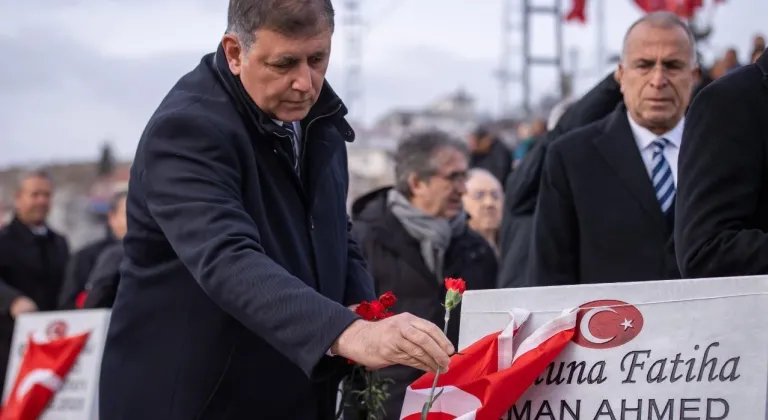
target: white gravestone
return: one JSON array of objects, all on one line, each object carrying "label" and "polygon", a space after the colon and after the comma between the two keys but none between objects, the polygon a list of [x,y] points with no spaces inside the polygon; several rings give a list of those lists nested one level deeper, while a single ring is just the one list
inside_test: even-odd
[{"label": "white gravestone", "polygon": [[464,348],[485,335],[502,329],[509,321],[508,311],[513,308],[525,308],[533,313],[521,333],[524,337],[566,308],[581,307],[574,339],[519,400],[505,418],[515,420],[741,420],[766,419],[766,400],[768,375],[768,276],[512,289],[486,291],[468,291],[463,298],[459,347]]},{"label": "white gravestone", "polygon": [[3,394],[3,405],[12,389],[21,363],[29,335],[33,335],[36,341],[45,341],[50,334],[70,336],[91,332],[88,340],[76,363],[66,378],[62,387],[55,395],[53,400],[38,420],[98,420],[98,389],[101,360],[111,312],[107,309],[46,312],[25,314],[18,317],[15,323],[14,332]]}]

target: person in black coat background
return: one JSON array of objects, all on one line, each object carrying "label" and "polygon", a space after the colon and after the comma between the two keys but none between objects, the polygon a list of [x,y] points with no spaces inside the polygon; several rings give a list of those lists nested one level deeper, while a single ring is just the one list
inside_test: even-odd
[{"label": "person in black coat background", "polygon": [[346,209],[349,182],[346,143],[354,140],[354,132],[345,118],[347,108],[325,79],[330,56],[335,14],[330,0],[230,0],[227,31],[215,52],[205,55],[198,66],[180,79],[157,108],[141,137],[131,169],[127,205],[128,231],[123,240],[124,252],[120,281],[104,348],[99,385],[99,418],[114,420],[247,420],[258,418],[317,420],[334,418],[339,380],[349,369],[347,358],[373,369],[400,363],[431,371],[447,366],[453,347],[437,325],[411,315],[399,315],[377,322],[362,321],[348,306],[375,298],[372,279],[357,245],[350,235],[351,224]]},{"label": "person in black coat background", "polygon": [[684,277],[708,277],[758,275],[768,275],[768,162],[768,53],[764,52],[755,64],[746,65],[716,80],[702,90],[692,104],[687,115],[683,146],[680,152],[680,180],[678,192],[675,228],[675,240],[678,264]]},{"label": "person in black coat background", "polygon": [[58,303],[59,309],[69,310],[83,307],[85,300],[87,283],[103,251],[120,243],[127,230],[125,211],[125,205],[126,191],[119,191],[112,197],[107,216],[107,232],[104,238],[85,247],[71,257],[68,264]]},{"label": "person in black coat background", "polygon": [[[466,192],[467,168],[467,152],[464,144],[439,131],[430,131],[412,135],[400,144],[395,156],[395,186],[376,190],[357,199],[352,205],[353,232],[359,243],[374,279],[377,295],[391,290],[399,300],[391,310],[396,313],[410,313],[441,326],[444,322],[445,277],[463,278],[466,282],[468,290],[494,289],[498,266],[495,253],[487,241],[467,226],[467,214],[463,211],[461,197]],[[419,370],[403,366],[394,366],[380,370],[381,377],[395,381],[389,387],[390,396],[385,404],[386,420],[399,420],[406,387],[424,373]],[[461,312],[460,307],[452,312],[447,336],[457,347]],[[349,414],[353,419],[359,416]]]},{"label": "person in black coat background", "polygon": [[541,140],[535,143],[522,162],[508,177],[505,188],[505,203],[499,239],[501,258],[497,287],[502,288],[520,287],[531,285],[527,278],[529,264],[531,233],[541,179],[541,174],[545,155],[550,144],[562,135],[575,129],[604,118],[615,109],[622,99],[620,88],[612,72],[576,102],[568,107],[553,130],[549,131]]},{"label": "person in black coat background", "polygon": [[43,171],[33,171],[22,175],[14,198],[14,217],[10,224],[0,229],[0,365],[0,381],[4,381],[13,333],[15,318],[23,313],[52,310],[56,309],[58,296],[62,283],[65,269],[69,256],[69,247],[65,238],[47,226],[46,221],[50,210],[53,191],[53,185],[49,174]]},{"label": "person in black coat background", "polygon": [[114,197],[110,212],[110,225],[119,239],[102,250],[95,262],[84,287],[85,298],[81,307],[85,309],[102,308],[111,308],[115,300],[120,280],[120,267],[124,254],[122,240],[127,229],[126,222],[126,206],[127,192],[119,192]]},{"label": "person in black coat background", "polygon": [[573,131],[555,141],[547,150],[534,222],[530,279],[536,286],[657,280],[679,278],[672,239],[677,160],[685,120],[684,114],[690,100],[698,68],[695,56],[695,42],[689,27],[671,12],[654,12],[641,17],[627,31],[617,75],[623,93],[624,103],[605,119]]},{"label": "person in black coat background", "polygon": [[478,126],[471,134],[468,141],[470,152],[470,167],[484,169],[492,173],[503,185],[513,168],[513,161],[512,152],[494,132],[488,126]]}]

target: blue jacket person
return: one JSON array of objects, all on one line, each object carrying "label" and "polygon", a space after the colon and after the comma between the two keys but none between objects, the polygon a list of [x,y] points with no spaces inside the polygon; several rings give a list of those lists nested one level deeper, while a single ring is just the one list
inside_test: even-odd
[{"label": "blue jacket person", "polygon": [[121,276],[103,357],[100,384],[100,418],[112,420],[196,420],[323,419],[332,417],[339,376],[348,357],[373,369],[402,363],[429,371],[446,365],[454,348],[436,325],[406,313],[375,323],[361,320],[347,307],[374,296],[371,278],[356,244],[350,238],[346,202],[348,179],[346,145],[355,135],[344,117],[347,109],[325,80],[330,51],[334,12],[330,0],[230,0],[228,29],[216,52],[208,55],[172,88],[149,121],[139,143],[132,168],[127,203],[128,232],[125,237]]}]

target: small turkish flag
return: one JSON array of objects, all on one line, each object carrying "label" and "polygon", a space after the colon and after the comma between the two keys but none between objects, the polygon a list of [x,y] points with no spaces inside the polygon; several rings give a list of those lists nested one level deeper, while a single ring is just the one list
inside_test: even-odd
[{"label": "small turkish flag", "polygon": [[[427,416],[428,420],[498,420],[509,409],[565,347],[574,335],[578,310],[574,309],[564,311],[560,316],[543,325],[521,342],[517,332],[528,319],[530,312],[519,309],[511,310],[512,320],[504,330],[486,336],[468,347],[463,353],[452,356],[450,369],[439,377],[435,395],[442,392],[434,402]],[[419,420],[435,377],[434,373],[428,373],[421,377],[407,388],[400,420]]]},{"label": "small turkish flag", "polygon": [[36,420],[44,410],[54,395],[58,391],[88,340],[89,332],[80,335],[55,339],[50,341],[41,343],[37,342],[30,336],[14,385],[6,403],[0,414],[0,420]]}]

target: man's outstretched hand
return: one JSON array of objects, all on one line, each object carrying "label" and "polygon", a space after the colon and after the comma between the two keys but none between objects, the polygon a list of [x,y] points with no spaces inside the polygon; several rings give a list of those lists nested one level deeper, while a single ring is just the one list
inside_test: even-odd
[{"label": "man's outstretched hand", "polygon": [[352,323],[338,338],[331,348],[332,353],[352,360],[371,369],[378,369],[393,365],[404,365],[430,372],[437,371],[438,367],[443,371],[447,370],[450,356],[456,351],[450,341],[435,324],[407,313],[402,313],[383,320],[372,322],[358,320]]}]

